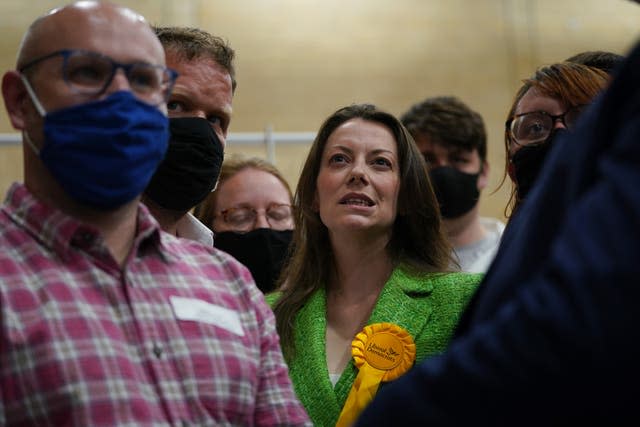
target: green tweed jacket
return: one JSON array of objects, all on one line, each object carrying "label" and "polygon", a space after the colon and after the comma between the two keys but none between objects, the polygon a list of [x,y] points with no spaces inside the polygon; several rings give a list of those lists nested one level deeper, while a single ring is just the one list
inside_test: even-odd
[{"label": "green tweed jacket", "polygon": [[[442,273],[423,276],[410,276],[405,269],[400,267],[395,269],[381,293],[367,324],[390,322],[405,328],[412,336],[416,345],[416,363],[427,357],[443,351],[447,345],[461,314],[481,279],[482,274],[452,273]],[[343,372],[335,387],[330,382],[326,359],[326,297],[323,289],[313,294],[297,315],[294,332],[296,349],[295,357],[289,364],[290,376],[297,394],[307,411],[315,426],[329,426],[334,427],[358,372],[352,359]],[[278,300],[278,293],[267,296],[267,301],[272,305]]]}]

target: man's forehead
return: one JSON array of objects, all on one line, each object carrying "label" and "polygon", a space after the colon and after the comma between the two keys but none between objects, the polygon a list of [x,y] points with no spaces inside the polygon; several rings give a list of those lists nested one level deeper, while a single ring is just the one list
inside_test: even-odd
[{"label": "man's forehead", "polygon": [[43,18],[58,16],[72,15],[76,17],[83,15],[90,17],[103,16],[114,16],[118,15],[132,22],[146,23],[146,19],[139,13],[131,9],[108,1],[90,0],[80,0],[62,7],[54,8],[43,16]]},{"label": "man's forehead", "polygon": [[230,72],[217,61],[212,55],[204,54],[191,58],[187,58],[187,56],[176,47],[165,47],[165,52],[167,64],[173,68],[178,68],[182,67],[189,68],[195,67],[203,69],[209,69],[224,74],[228,74],[230,77]]},{"label": "man's forehead", "polygon": [[212,59],[208,57],[195,58],[189,60],[178,54],[167,51],[166,56],[167,66],[177,71],[179,75],[174,88],[174,93],[178,93],[181,89],[188,90],[197,90],[199,95],[206,97],[210,97],[230,103],[233,95],[232,86],[232,79],[228,70]]},{"label": "man's forehead", "polygon": [[424,153],[434,153],[452,155],[473,155],[474,153],[478,154],[478,150],[475,146],[471,148],[454,145],[450,143],[443,142],[427,139],[421,147],[421,151]]},{"label": "man's forehead", "polygon": [[104,2],[82,1],[61,8],[55,9],[36,20],[25,37],[21,51],[22,62],[62,49],[80,49],[91,50],[108,55],[120,54],[131,55],[133,60],[141,60],[146,57],[151,62],[162,61],[164,54],[162,47],[144,18],[134,10]]}]

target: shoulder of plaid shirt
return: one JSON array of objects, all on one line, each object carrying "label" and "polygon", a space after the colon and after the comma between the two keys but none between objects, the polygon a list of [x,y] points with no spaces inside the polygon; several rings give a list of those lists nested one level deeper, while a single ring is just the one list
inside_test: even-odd
[{"label": "shoulder of plaid shirt", "polygon": [[0,384],[0,425],[42,424],[109,425],[150,423],[169,424],[181,421],[190,425],[230,424],[235,425],[310,425],[306,413],[294,394],[280,348],[273,315],[246,268],[222,251],[164,233],[142,204],[138,213],[138,231],[131,254],[122,267],[115,262],[96,230],[35,199],[23,185],[14,183],[0,212]]}]

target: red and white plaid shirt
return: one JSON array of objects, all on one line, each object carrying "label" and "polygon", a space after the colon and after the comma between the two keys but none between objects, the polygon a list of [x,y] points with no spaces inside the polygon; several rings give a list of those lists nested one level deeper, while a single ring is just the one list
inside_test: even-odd
[{"label": "red and white plaid shirt", "polygon": [[96,230],[35,199],[22,184],[14,184],[0,210],[0,425],[86,426],[145,425],[309,425],[308,416],[294,394],[280,348],[273,315],[246,268],[221,251],[163,233],[142,204],[138,213],[138,232],[130,255],[122,268],[116,263]]}]

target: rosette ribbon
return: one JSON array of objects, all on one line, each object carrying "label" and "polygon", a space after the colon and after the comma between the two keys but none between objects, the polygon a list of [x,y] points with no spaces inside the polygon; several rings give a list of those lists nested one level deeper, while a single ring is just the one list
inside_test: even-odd
[{"label": "rosette ribbon", "polygon": [[395,324],[385,322],[368,325],[356,335],[352,343],[352,354],[355,366],[360,370],[353,384],[335,427],[346,427],[352,425],[363,410],[372,400],[378,390],[380,383],[395,380],[410,369],[414,364],[416,352],[415,344],[412,337],[406,330]]}]

